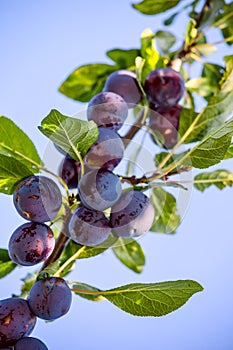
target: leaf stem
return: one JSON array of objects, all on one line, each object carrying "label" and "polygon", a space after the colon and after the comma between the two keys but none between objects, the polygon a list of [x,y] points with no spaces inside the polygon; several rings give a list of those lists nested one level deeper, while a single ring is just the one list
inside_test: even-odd
[{"label": "leaf stem", "polygon": [[86,247],[84,246],[79,250],[67,260],[65,262],[57,271],[54,275],[55,277],[59,277],[62,272],[63,272],[66,267],[74,261],[77,260],[80,255],[84,250]]},{"label": "leaf stem", "polygon": [[65,189],[67,197],[68,199],[69,195],[69,190],[66,183],[65,183],[63,179],[53,172],[42,165],[36,162],[25,155],[21,153],[16,150],[15,150],[10,147],[3,144],[1,144],[2,147],[14,154],[18,156],[27,161],[39,169],[44,171],[45,172],[49,173],[49,174],[58,179],[58,180]]}]

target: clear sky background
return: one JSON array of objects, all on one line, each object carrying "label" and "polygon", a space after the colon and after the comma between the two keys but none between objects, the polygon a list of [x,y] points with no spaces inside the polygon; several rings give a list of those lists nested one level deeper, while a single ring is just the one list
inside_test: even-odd
[{"label": "clear sky background", "polygon": [[[201,283],[205,289],[203,293],[196,294],[179,310],[161,318],[138,318],[125,313],[106,301],[95,303],[74,296],[71,311],[64,317],[50,324],[39,320],[33,334],[45,342],[50,350],[74,349],[89,350],[127,349],[192,350],[196,349],[213,350],[231,350],[233,346],[232,318],[233,312],[232,290],[233,286],[232,269],[233,263],[232,188],[221,190],[211,188],[203,194],[194,189],[188,210],[175,236],[149,233],[139,240],[145,251],[147,260],[143,273],[138,275],[124,267],[109,251],[95,258],[80,261],[75,271],[70,275],[69,280],[80,281],[105,289],[133,282],[154,282],[181,279],[194,279]],[[54,0],[31,1],[27,0],[0,0],[0,45],[0,113],[14,120],[34,141],[42,158],[47,145],[47,140],[36,128],[53,107],[71,117],[86,106],[71,100],[60,94],[57,89],[61,83],[72,70],[81,64],[99,62],[111,62],[104,56],[107,50],[118,47],[125,48],[138,47],[141,32],[148,27],[155,31],[163,28],[162,21],[167,15],[149,17],[138,13],[130,5],[130,1],[124,0],[113,1],[101,0],[96,1]],[[11,197],[0,194],[1,221],[0,236],[0,247],[7,247],[9,237],[16,228],[24,222],[13,207]],[[3,299],[20,290],[20,278],[35,268],[20,268],[10,274],[7,278],[0,280],[0,298]],[[187,18],[183,14],[175,24],[173,30],[181,42]],[[232,53],[232,48],[221,45],[219,53],[213,55],[210,61],[221,63],[221,56]],[[221,39],[217,31],[212,31],[211,37],[213,41]],[[218,167],[232,169],[232,160]]]}]

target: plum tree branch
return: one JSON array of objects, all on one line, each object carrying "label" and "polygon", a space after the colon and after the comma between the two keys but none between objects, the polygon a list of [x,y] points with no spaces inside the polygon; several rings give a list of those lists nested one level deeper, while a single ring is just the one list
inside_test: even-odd
[{"label": "plum tree branch", "polygon": [[121,137],[125,147],[127,147],[127,146],[133,138],[141,128],[144,125],[145,121],[145,110],[149,108],[146,107],[143,107],[140,111],[138,117],[135,122],[126,133],[125,135]]},{"label": "plum tree branch", "polygon": [[190,171],[193,168],[189,167],[186,167],[181,165],[178,170],[174,171],[173,171],[170,173],[162,174],[156,171],[151,174],[153,175],[148,176],[144,174],[144,175],[138,178],[135,176],[123,176],[119,175],[119,177],[122,182],[126,182],[134,186],[141,184],[148,184],[159,178],[166,182],[167,181],[168,181],[169,176],[175,175]]},{"label": "plum tree branch", "polygon": [[[177,59],[181,59],[182,60],[186,58],[189,53],[190,53],[193,46],[196,45],[196,41],[198,37],[198,34],[195,41],[192,43],[186,48],[185,47],[185,39],[184,41],[177,53],[173,59],[170,63],[171,66],[173,62],[174,61]],[[195,27],[198,31],[199,29],[204,16],[206,9],[210,7],[210,0],[205,0],[203,6],[195,20]]]},{"label": "plum tree branch", "polygon": [[57,260],[60,256],[65,246],[69,240],[70,239],[68,235],[68,223],[71,216],[71,211],[69,207],[67,206],[65,206],[66,213],[65,214],[63,217],[63,222],[61,232],[60,232],[55,244],[53,251],[46,261],[44,263],[40,271],[41,272],[48,266]]}]

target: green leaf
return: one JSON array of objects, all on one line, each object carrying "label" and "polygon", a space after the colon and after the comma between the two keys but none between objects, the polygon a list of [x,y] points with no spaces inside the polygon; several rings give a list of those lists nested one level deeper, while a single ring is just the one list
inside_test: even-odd
[{"label": "green leaf", "polygon": [[225,154],[224,159],[226,159],[233,158],[233,144],[231,144],[227,150],[227,152]]},{"label": "green leaf", "polygon": [[209,56],[218,50],[217,49],[213,44],[209,43],[205,43],[203,44],[199,44],[195,45],[192,49],[192,51],[200,56],[208,57]]},{"label": "green leaf", "polygon": [[202,77],[203,77],[208,79],[213,90],[213,93],[219,90],[220,85],[220,81],[224,72],[224,68],[221,66],[216,64],[210,63],[205,63],[203,64]]},{"label": "green leaf", "polygon": [[104,291],[102,291],[94,287],[80,283],[74,283],[71,290],[77,294],[88,299],[95,301],[94,297],[102,296],[121,309],[126,312],[136,316],[152,316],[157,317],[165,315],[174,311],[184,305],[193,294],[203,291],[203,287],[198,282],[191,280],[179,280],[177,281],[170,281],[158,283],[152,283],[148,284],[138,283],[130,284]]},{"label": "green leaf", "polygon": [[164,30],[160,30],[155,33],[156,44],[162,51],[166,52],[175,44],[176,40],[176,38],[173,33]]},{"label": "green leaf", "polygon": [[[135,67],[137,79],[140,83],[142,80],[142,74],[145,63],[145,59],[144,59],[140,56],[138,56],[135,61]],[[139,110],[137,109],[139,108],[135,108],[135,113],[134,113],[136,117],[141,111],[141,106]]]},{"label": "green leaf", "polygon": [[233,55],[229,56],[225,56],[224,59],[226,63],[226,67],[225,72],[222,79],[220,83],[221,87],[221,90],[225,92],[232,92],[233,88]]},{"label": "green leaf", "polygon": [[202,73],[202,77],[191,79],[186,82],[186,87],[189,91],[193,93],[194,92],[202,96],[207,97],[213,95],[213,94],[218,92],[220,88],[220,81],[222,77],[222,75],[224,71],[223,67],[219,65],[208,63],[204,63]]},{"label": "green leaf", "polygon": [[[100,301],[106,299],[102,296],[97,294],[89,294],[81,293],[84,292],[96,292],[98,293],[102,291],[99,289],[84,283],[78,282],[74,282],[72,285],[71,289],[75,292],[75,294],[79,295],[79,296],[92,301]],[[82,291],[83,292],[77,292],[79,291],[79,290]]]},{"label": "green leaf", "polygon": [[96,140],[98,137],[98,130],[97,126],[94,122],[90,122],[81,120],[63,115],[57,110],[51,110],[47,117],[44,118],[41,123],[41,126],[39,126],[39,130],[52,141],[62,148],[66,152],[74,159],[79,160],[77,153],[78,152],[83,158],[90,147]]},{"label": "green leaf", "polygon": [[123,238],[119,238],[116,245],[112,248],[115,255],[122,263],[132,270],[137,273],[141,273],[143,268],[145,264],[145,256],[142,248],[141,247],[135,240]]},{"label": "green leaf", "polygon": [[23,278],[21,280],[23,283],[21,287],[21,294],[16,297],[26,298],[25,299],[27,298],[30,291],[37,278],[37,274],[36,272],[34,273],[29,273]]},{"label": "green leaf", "polygon": [[205,172],[197,175],[194,179],[194,185],[197,190],[203,191],[213,185],[215,185],[218,189],[222,190],[224,188],[228,186],[232,187],[233,183],[233,173],[227,170],[220,169],[213,172]]},{"label": "green leaf", "polygon": [[224,58],[226,62],[226,69],[222,79],[220,83],[220,90],[210,97],[208,105],[196,116],[193,122],[189,126],[185,126],[185,122],[183,119],[182,131],[180,130],[181,126],[179,128],[179,133],[182,135],[189,131],[184,140],[185,143],[195,142],[200,140],[211,130],[218,129],[226,119],[232,113],[233,107],[233,56],[228,56]]},{"label": "green leaf", "polygon": [[135,61],[136,57],[140,55],[140,50],[138,49],[129,49],[127,50],[121,49],[115,48],[117,49],[114,49],[107,51],[106,55],[111,59],[117,64],[119,68],[124,69],[131,68],[135,66]]},{"label": "green leaf", "polygon": [[105,241],[98,245],[94,247],[91,247],[83,246],[71,241],[69,244],[72,246],[71,250],[73,254],[77,253],[80,249],[81,250],[79,255],[78,258],[79,259],[83,259],[93,257],[102,253],[112,246],[117,240],[117,239],[115,236],[111,235]]},{"label": "green leaf", "polygon": [[[222,7],[223,13],[220,14],[216,17],[214,22],[213,25],[221,30],[222,32],[223,37],[225,38],[228,45],[232,45],[233,43],[233,25],[232,27],[233,19],[233,4],[232,2],[228,4],[224,4],[226,5]],[[231,40],[226,40],[229,39]]]},{"label": "green leaf", "polygon": [[[166,163],[166,166],[169,166],[174,165],[188,153],[188,151],[185,151],[185,152],[174,154],[172,155]],[[158,154],[156,154],[154,161],[155,159],[155,163],[156,167],[158,167],[168,155],[170,153],[166,152],[162,152]],[[181,165],[179,165],[173,169],[172,172],[173,173],[179,173],[179,171],[181,171],[183,166]],[[190,166],[192,165],[190,161],[189,167]],[[187,160],[186,162],[185,161],[187,167]]]},{"label": "green leaf", "polygon": [[132,4],[133,8],[134,8],[140,12],[147,15],[154,15],[156,14],[165,12],[170,9],[176,6],[180,1],[181,0],[171,0],[167,1],[161,0],[143,0],[143,1],[137,4]]},{"label": "green leaf", "polygon": [[2,278],[4,277],[12,271],[14,270],[17,265],[11,260],[9,256],[8,251],[7,249],[0,249],[0,278]]},{"label": "green leaf", "polygon": [[155,317],[165,315],[176,310],[187,302],[188,299],[194,294],[203,290],[203,287],[197,282],[190,280],[180,280],[178,281],[170,281],[158,283],[142,284],[144,283],[129,284],[113,289],[108,290],[101,293],[105,298],[124,311],[137,316],[153,316]]},{"label": "green leaf", "polygon": [[14,192],[15,188],[20,181],[24,178],[28,176],[33,175],[34,172],[28,168],[22,163],[16,159],[15,158],[6,156],[2,154],[0,154],[0,192],[11,195]]},{"label": "green leaf", "polygon": [[155,35],[151,30],[147,28],[142,32],[141,37],[141,56],[145,61],[143,69],[142,77],[142,81],[144,81],[148,74],[157,67],[157,63],[159,62],[160,56],[160,55],[156,48]]},{"label": "green leaf", "polygon": [[192,19],[188,22],[188,23],[186,27],[185,38],[184,46],[184,50],[189,50],[190,45],[194,42],[197,36],[198,32],[197,28],[196,27],[196,21]]},{"label": "green leaf", "polygon": [[7,261],[9,262],[5,262],[1,263],[0,261],[0,278],[3,278],[4,277],[12,271],[14,270],[17,265],[12,261]]},{"label": "green leaf", "polygon": [[200,168],[206,168],[216,164],[223,160],[226,153],[230,145],[233,134],[233,120],[229,120],[231,121],[226,122],[219,128],[215,131],[211,132],[208,136],[189,152],[188,155],[190,157],[193,167]]},{"label": "green leaf", "polygon": [[222,14],[222,10],[225,2],[224,0],[210,0],[212,1],[208,1],[208,5],[206,5],[199,25],[199,28],[204,29],[202,28],[210,27],[213,23],[214,22],[216,17],[218,14]]},{"label": "green leaf", "polygon": [[[39,272],[37,279],[40,280],[45,278],[51,276],[55,275],[59,268],[60,268],[61,264],[61,262],[60,258],[50,264],[45,268],[43,268],[43,270]],[[64,274],[60,276],[62,277],[66,275]],[[70,269],[69,273],[71,271]]]},{"label": "green leaf", "polygon": [[176,18],[179,14],[179,12],[176,12],[174,13],[166,19],[165,19],[163,23],[164,23],[165,26],[167,26],[171,25]]},{"label": "green leaf", "polygon": [[160,187],[154,187],[150,199],[155,209],[155,215],[154,222],[149,231],[163,233],[174,233],[176,229],[179,225],[181,220],[180,215],[177,214],[177,209],[176,200],[174,196]]},{"label": "green leaf", "polygon": [[102,91],[106,80],[109,75],[118,68],[115,66],[110,65],[101,63],[97,64],[92,64],[84,65],[79,67],[69,75],[65,81],[63,82],[59,88],[59,91],[68,97],[78,101],[85,102],[89,102],[90,99],[97,94]]},{"label": "green leaf", "polygon": [[0,116],[0,154],[4,154],[6,156],[11,156],[18,160],[28,168],[34,173],[39,170],[37,166],[43,164],[32,141],[30,139],[13,121],[3,116]]},{"label": "green leaf", "polygon": [[71,240],[67,245],[63,251],[59,259],[55,263],[48,266],[48,269],[52,268],[52,274],[63,277],[73,270],[76,260],[81,259],[89,258],[93,257],[102,253],[112,246],[117,240],[117,237],[110,235],[106,240],[99,245],[92,247],[83,246],[78,244]]},{"label": "green leaf", "polygon": [[185,85],[188,90],[192,93],[196,93],[200,95],[205,97],[211,95],[215,92],[218,91],[218,86],[214,85],[214,84],[212,85],[210,80],[205,77],[201,77],[197,78],[194,78],[187,81]]},{"label": "green leaf", "polygon": [[2,262],[6,262],[11,261],[10,256],[9,258],[8,250],[3,248],[0,248],[0,261]]}]

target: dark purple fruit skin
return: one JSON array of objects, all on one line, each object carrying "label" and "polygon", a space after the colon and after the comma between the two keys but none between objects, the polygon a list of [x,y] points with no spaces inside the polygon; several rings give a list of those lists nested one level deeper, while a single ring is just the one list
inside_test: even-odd
[{"label": "dark purple fruit skin", "polygon": [[93,120],[98,126],[108,128],[117,131],[121,128],[128,114],[128,108],[127,104],[123,98],[119,95],[115,93],[111,92],[101,92],[95,96],[91,99],[88,105],[87,114],[87,118],[89,121]]},{"label": "dark purple fruit skin", "polygon": [[[161,134],[163,140],[162,142],[162,146],[167,149],[172,149],[178,140],[178,132],[180,115],[182,108],[179,104],[171,107],[159,107],[152,110],[151,108],[149,115],[149,126],[155,133],[158,132]],[[156,144],[156,140],[154,137],[152,133],[150,133],[152,139]]]},{"label": "dark purple fruit skin", "polygon": [[66,156],[61,162],[58,170],[58,174],[64,181],[67,185],[69,189],[73,189],[77,188],[79,180],[81,173],[81,163],[73,159],[69,156]]},{"label": "dark purple fruit skin", "polygon": [[70,289],[64,279],[55,277],[50,277],[43,279],[36,282],[31,289],[29,294],[28,299],[29,306],[33,313],[38,317],[45,320],[54,320],[63,316],[69,311],[71,305],[72,297]]},{"label": "dark purple fruit skin", "polygon": [[48,350],[47,346],[40,340],[36,338],[32,337],[26,337],[24,338],[23,338],[18,341],[17,342],[14,347],[14,350]]},{"label": "dark purple fruit skin", "polygon": [[79,194],[80,199],[85,207],[99,211],[103,211],[108,208],[112,206],[119,198],[121,194],[122,190],[121,183],[117,175],[109,171],[103,169],[91,171],[85,174],[81,179],[78,186]]},{"label": "dark purple fruit skin", "polygon": [[145,81],[144,88],[150,102],[151,102],[160,106],[167,107],[172,106],[177,104],[182,97],[184,93],[185,89],[184,81],[180,73],[176,71],[171,68],[160,68],[150,72]]},{"label": "dark purple fruit skin", "polygon": [[52,180],[44,176],[31,176],[22,180],[17,186],[14,192],[13,197],[13,201],[16,209],[21,216],[25,219],[30,221],[41,222],[45,222],[50,220],[54,218],[57,214],[61,206],[62,202],[62,198],[60,190],[56,183]]},{"label": "dark purple fruit skin", "polygon": [[82,245],[91,246],[95,246],[101,243],[107,239],[110,234],[111,229],[110,228],[108,220],[102,212],[93,210],[83,207],[78,207],[74,212],[69,223],[69,231],[71,239],[77,243]]},{"label": "dark purple fruit skin", "polygon": [[23,299],[19,298],[9,298],[0,301],[0,347],[12,345],[18,340],[25,336],[28,336],[32,331],[36,323],[36,318],[30,309],[27,301]]},{"label": "dark purple fruit skin", "polygon": [[137,191],[129,191],[123,193],[117,203],[111,208],[110,221],[110,226],[112,227],[112,231],[116,236],[129,238],[132,237],[136,237],[140,236],[149,231],[154,219],[154,208],[150,201],[148,197],[141,192]]},{"label": "dark purple fruit skin", "polygon": [[20,226],[15,230],[10,238],[8,247],[10,258],[17,264],[25,266],[32,266],[46,260],[53,250],[55,243],[54,236],[52,230],[46,225],[41,223],[31,222],[30,223],[26,223]]},{"label": "dark purple fruit skin", "polygon": [[124,153],[124,145],[120,137],[117,133],[112,130],[105,128],[99,127],[99,134],[98,138],[95,143],[91,146],[86,155],[85,160],[90,167],[95,168],[101,168],[112,171],[120,162],[122,160]]},{"label": "dark purple fruit skin", "polygon": [[108,91],[113,92],[121,96],[127,102],[128,106],[128,108],[132,108],[139,103],[142,99],[142,94],[139,86],[137,80],[136,74],[131,71],[127,70],[119,70],[110,74],[105,83],[105,85],[103,91]]}]

